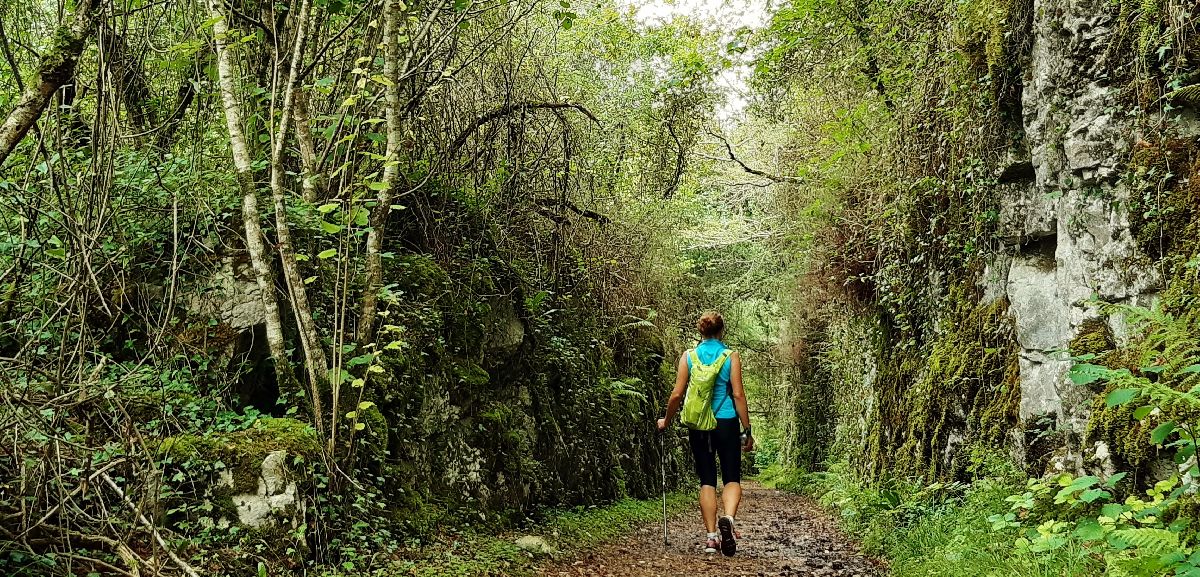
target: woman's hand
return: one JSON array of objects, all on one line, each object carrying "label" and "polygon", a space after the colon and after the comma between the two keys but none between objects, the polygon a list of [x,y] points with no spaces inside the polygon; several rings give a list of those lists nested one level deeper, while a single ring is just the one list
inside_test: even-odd
[{"label": "woman's hand", "polygon": [[657,429],[660,431],[665,431],[667,427],[667,421],[664,417],[657,420]]},{"label": "woman's hand", "polygon": [[754,439],[752,435],[745,435],[743,442],[743,452],[753,452],[754,448]]}]

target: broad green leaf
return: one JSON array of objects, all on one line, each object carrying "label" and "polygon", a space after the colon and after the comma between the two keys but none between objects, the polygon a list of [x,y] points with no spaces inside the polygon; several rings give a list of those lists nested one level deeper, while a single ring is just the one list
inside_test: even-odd
[{"label": "broad green leaf", "polygon": [[1084,541],[1096,541],[1104,538],[1105,532],[1105,528],[1095,521],[1089,519],[1079,523],[1074,532],[1076,537]]},{"label": "broad green leaf", "polygon": [[371,401],[363,401],[358,404],[358,410],[365,410],[375,406],[375,403]]},{"label": "broad green leaf", "polygon": [[356,208],[354,212],[354,222],[356,226],[364,227],[369,225],[369,211],[363,208]]},{"label": "broad green leaf", "polygon": [[1118,472],[1109,477],[1105,482],[1105,486],[1110,488],[1114,487],[1122,480],[1127,476],[1127,472]]},{"label": "broad green leaf", "polygon": [[1140,407],[1133,412],[1133,420],[1142,420],[1147,416],[1154,410],[1153,406],[1148,405]]},{"label": "broad green leaf", "polygon": [[1151,433],[1151,439],[1154,444],[1162,444],[1169,435],[1175,430],[1176,426],[1175,421],[1166,421],[1155,428]]},{"label": "broad green leaf", "polygon": [[1127,403],[1137,397],[1140,392],[1138,389],[1126,388],[1116,389],[1107,395],[1105,401],[1107,407],[1115,407]]},{"label": "broad green leaf", "polygon": [[365,423],[359,422],[357,424],[356,422],[355,427],[354,427],[356,431],[361,431],[365,429],[366,427]]},{"label": "broad green leaf", "polygon": [[328,234],[333,234],[341,231],[343,228],[341,225],[330,223],[322,219],[319,224],[322,231]]},{"label": "broad green leaf", "polygon": [[1101,515],[1113,519],[1119,518],[1124,512],[1124,508],[1121,504],[1115,503],[1110,503],[1104,505],[1101,509]]},{"label": "broad green leaf", "polygon": [[1087,503],[1091,503],[1102,498],[1111,498],[1112,494],[1107,491],[1100,489],[1088,489],[1079,496],[1081,500]]},{"label": "broad green leaf", "polygon": [[318,207],[318,211],[322,214],[327,214],[339,208],[337,203],[327,203]]},{"label": "broad green leaf", "polygon": [[369,181],[365,184],[369,189],[377,191],[383,191],[388,189],[388,185],[383,182],[373,181]]},{"label": "broad green leaf", "polygon": [[323,251],[317,255],[319,259],[327,259],[332,257],[336,255],[337,253],[336,249],[327,249]]},{"label": "broad green leaf", "polygon": [[1109,370],[1107,367],[1086,363],[1078,363],[1073,365],[1070,371],[1069,376],[1073,383],[1080,385],[1086,385],[1107,377]]}]

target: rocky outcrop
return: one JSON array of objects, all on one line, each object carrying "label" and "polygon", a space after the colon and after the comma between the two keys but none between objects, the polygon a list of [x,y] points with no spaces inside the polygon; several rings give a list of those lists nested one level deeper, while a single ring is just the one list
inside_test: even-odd
[{"label": "rocky outcrop", "polygon": [[[1114,8],[1105,0],[1035,1],[1032,55],[1022,98],[1026,152],[1033,169],[1032,178],[1003,185],[1000,233],[1007,246],[980,280],[990,298],[1008,297],[1015,320],[1020,347],[1020,416],[1023,423],[1051,416],[1067,447],[1056,456],[1054,467],[1077,471],[1088,461],[1107,458],[1108,448],[1085,446],[1082,440],[1089,417],[1092,392],[1069,381],[1069,345],[1089,320],[1099,317],[1095,300],[1144,304],[1152,300],[1161,283],[1159,272],[1140,250],[1131,230],[1128,203],[1130,192],[1120,177],[1126,169],[1136,134],[1134,119],[1124,116],[1119,87],[1112,82],[1117,67],[1128,65],[1128,56],[1111,52],[1119,26]],[[1119,320],[1109,320],[1116,335],[1124,334]]]},{"label": "rocky outcrop", "polygon": [[[275,523],[281,518],[290,518],[295,526],[298,506],[296,481],[290,479],[286,465],[287,451],[277,450],[269,453],[262,461],[256,491],[232,495],[231,499],[236,510],[238,523],[253,528],[261,528]],[[232,471],[225,471],[217,485],[233,489],[235,485]]]}]

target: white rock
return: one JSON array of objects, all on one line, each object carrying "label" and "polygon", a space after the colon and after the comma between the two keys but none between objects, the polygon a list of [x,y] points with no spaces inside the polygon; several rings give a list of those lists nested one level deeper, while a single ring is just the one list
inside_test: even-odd
[{"label": "white rock", "polygon": [[552,555],[556,553],[556,549],[543,537],[530,535],[519,537],[514,543],[520,548],[535,555]]},{"label": "white rock", "polygon": [[[289,516],[297,503],[296,495],[298,486],[287,478],[286,458],[288,454],[284,451],[273,451],[266,456],[262,462],[257,491],[253,493],[234,495],[232,499],[238,514],[238,519],[241,524],[250,527],[258,528],[271,524],[275,516]],[[232,476],[229,481],[232,486]]]}]

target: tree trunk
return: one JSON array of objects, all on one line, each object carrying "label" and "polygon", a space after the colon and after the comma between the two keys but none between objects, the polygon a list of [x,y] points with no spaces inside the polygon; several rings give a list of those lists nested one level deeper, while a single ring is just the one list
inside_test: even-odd
[{"label": "tree trunk", "polygon": [[0,167],[38,119],[57,90],[71,79],[87,39],[94,29],[98,18],[96,8],[100,0],[78,0],[71,25],[58,28],[50,47],[41,59],[36,80],[26,88],[20,99],[0,127]]},{"label": "tree trunk", "polygon": [[316,149],[312,135],[309,114],[308,94],[300,89],[295,96],[295,129],[297,133],[302,171],[302,196],[307,203],[315,203],[319,200],[317,192],[321,185],[320,177],[316,172]]},{"label": "tree trunk", "polygon": [[[240,191],[243,197],[243,220],[247,247],[263,300],[267,342],[275,365],[281,390],[287,390],[294,386],[292,373],[287,355],[272,269],[268,260],[258,210],[254,178],[248,142],[242,128],[243,115],[234,77],[233,61],[227,41],[229,28],[222,11],[221,0],[209,0],[209,10],[214,21],[213,25],[219,88],[225,111],[226,123],[230,138],[234,168]],[[313,396],[314,411],[319,411],[319,397]]]},{"label": "tree trunk", "polygon": [[383,76],[389,81],[385,87],[385,112],[386,132],[385,161],[382,181],[385,186],[379,193],[377,204],[372,212],[370,229],[367,236],[366,257],[366,280],[359,324],[358,339],[360,346],[370,343],[374,337],[373,327],[378,307],[378,293],[382,284],[382,243],[393,194],[399,179],[399,156],[401,132],[401,106],[399,76],[399,37],[403,6],[398,0],[387,0],[384,9],[384,28],[383,32],[385,47]]},{"label": "tree trunk", "polygon": [[274,204],[277,246],[285,281],[291,300],[292,309],[296,319],[312,394],[315,400],[319,393],[319,384],[326,380],[329,369],[324,351],[314,320],[292,243],[286,208],[287,193],[283,181],[285,173],[283,162],[286,139],[292,120],[295,98],[295,89],[310,20],[311,0],[303,0],[300,4],[295,38],[289,71],[284,81],[279,124],[276,131],[272,148],[270,171],[270,185]]}]

